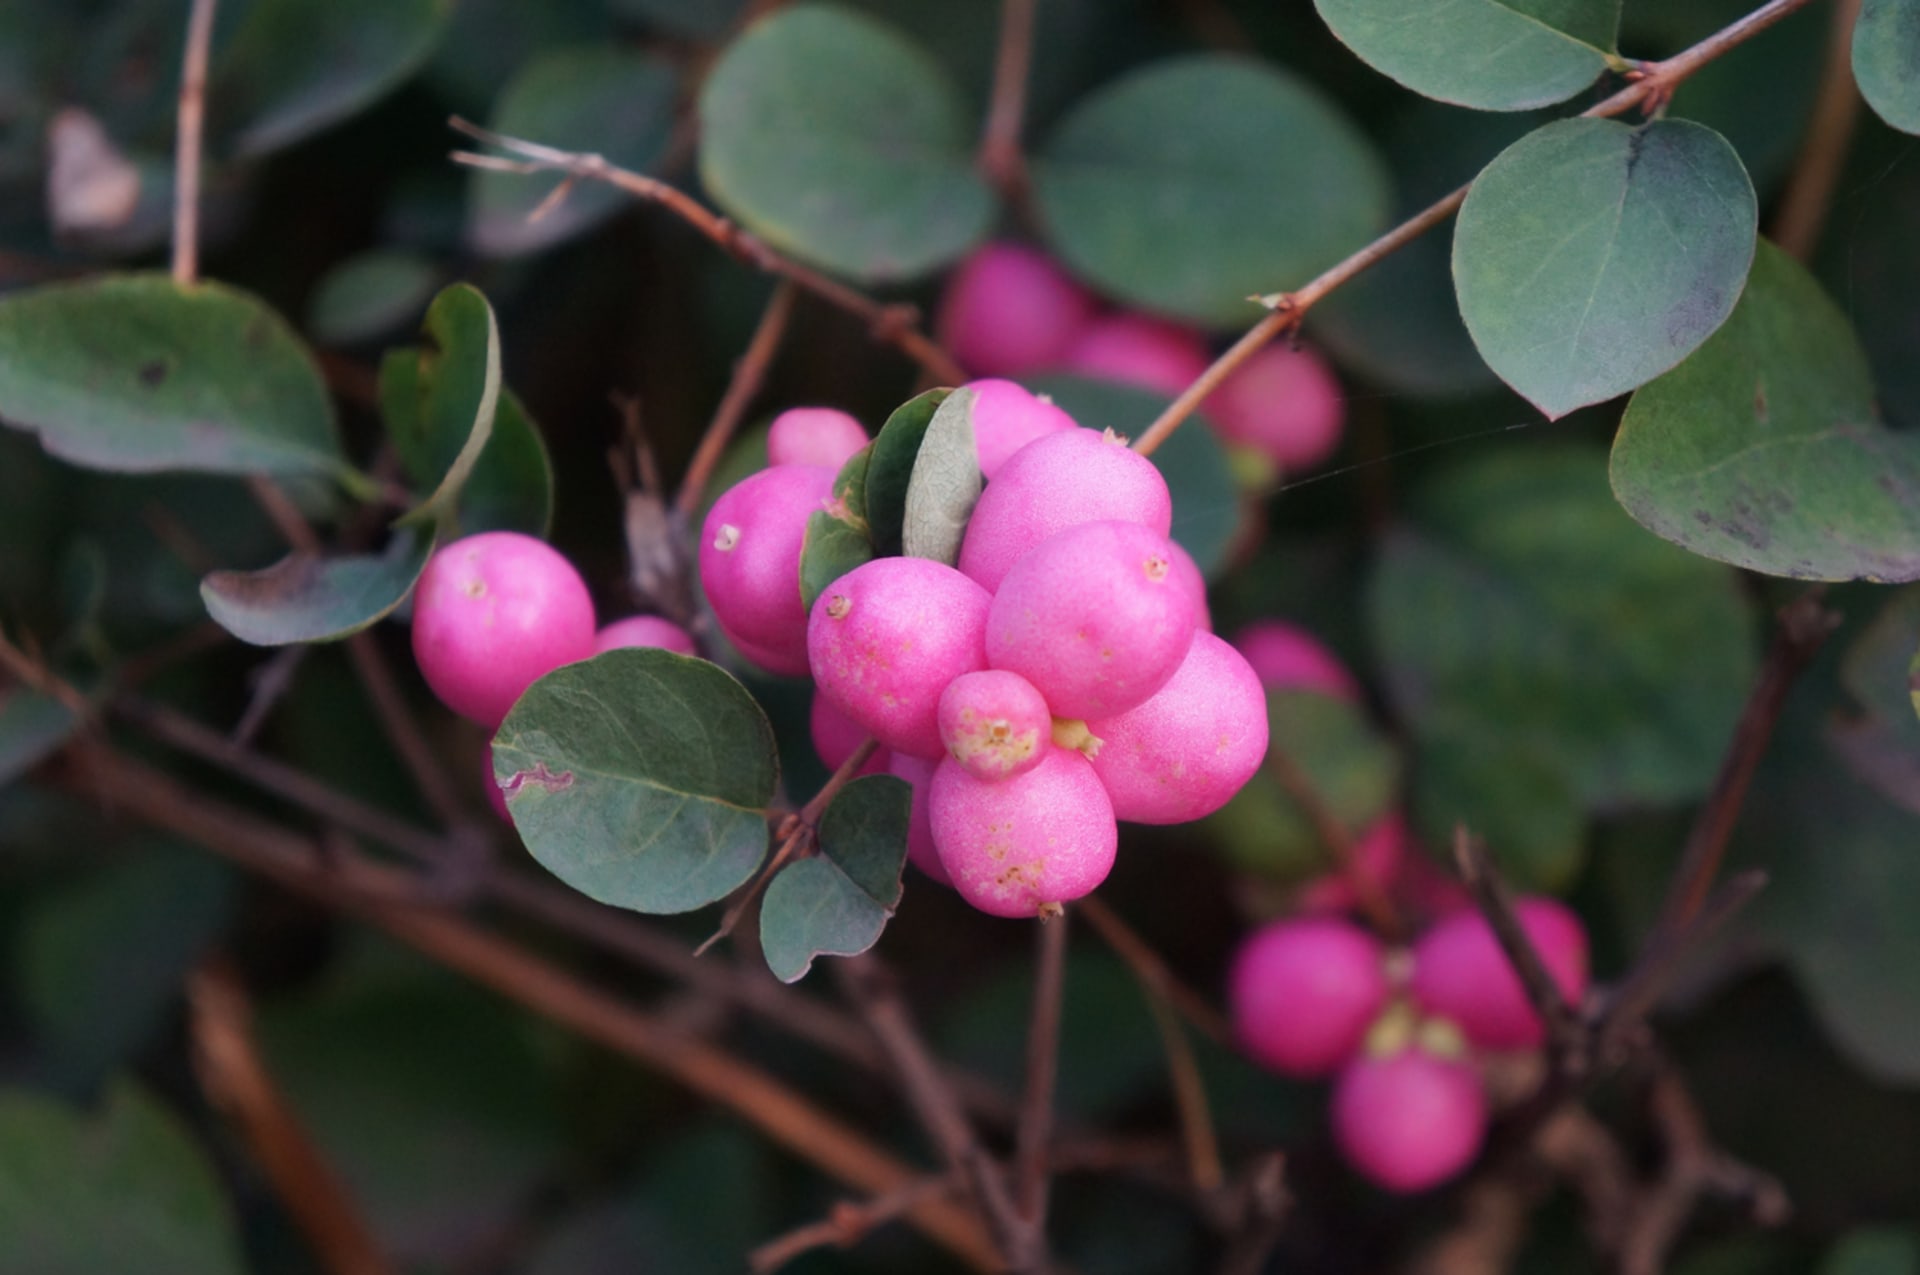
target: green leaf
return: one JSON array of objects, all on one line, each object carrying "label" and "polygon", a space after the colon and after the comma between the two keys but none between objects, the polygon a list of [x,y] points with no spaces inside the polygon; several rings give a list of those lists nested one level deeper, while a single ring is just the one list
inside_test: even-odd
[{"label": "green leaf", "polygon": [[84,1114],[53,1100],[19,1090],[0,1090],[0,1236],[0,1275],[93,1275],[97,1272],[139,1271],[142,1275],[242,1275],[237,1228],[227,1199],[205,1155],[172,1114],[129,1084],[116,1085],[97,1112]]},{"label": "green leaf", "polygon": [[871,454],[865,486],[866,515],[876,556],[898,556],[902,553],[907,493],[919,452],[932,418],[952,390],[939,388],[925,391],[893,411],[870,446]]},{"label": "green leaf", "polygon": [[[655,57],[615,47],[567,48],[542,54],[523,66],[503,89],[488,124],[496,132],[570,150],[601,155],[613,165],[644,172],[660,160],[673,125],[676,79],[672,66]],[[605,182],[574,182],[569,192],[534,221],[528,219],[563,180],[476,169],[469,178],[467,238],[477,251],[498,257],[541,250],[589,229],[633,202],[630,196]]]},{"label": "green leaf", "polygon": [[832,506],[809,513],[800,560],[800,586],[803,602],[809,612],[818,596],[831,582],[875,557],[866,516],[866,493],[869,467],[875,444],[868,444],[846,462],[835,479]]},{"label": "green leaf", "polygon": [[767,851],[766,809],[773,797],[778,772],[771,726],[741,683],[712,663],[655,649],[620,649],[559,669],[535,682],[508,715],[493,743],[495,781],[504,789],[515,826],[534,857],[568,885],[602,902],[650,913],[685,912],[721,898],[752,876]]},{"label": "green leaf", "polygon": [[364,109],[409,78],[434,51],[452,8],[451,0],[254,0],[229,44],[219,53],[213,73],[211,119],[236,121],[229,145],[237,156],[256,156],[291,145]]},{"label": "green leaf", "polygon": [[1440,101],[1482,110],[1522,110],[1562,102],[1590,85],[1612,61],[1621,0],[1434,0],[1409,6],[1402,0],[1314,0],[1321,17],[1344,44],[1369,65],[1409,89]]},{"label": "green leaf", "polygon": [[1612,120],[1574,119],[1547,125],[1507,149],[1476,178],[1458,217],[1452,267],[1462,314],[1479,352],[1498,375],[1551,419],[1635,388],[1679,363],[1718,328],[1735,306],[1753,259],[1757,219],[1756,195],[1735,151],[1714,131],[1686,121],[1658,120],[1636,128]]},{"label": "green leaf", "polygon": [[[1241,528],[1241,500],[1226,453],[1205,416],[1195,413],[1150,456],[1168,484],[1173,503],[1172,537],[1193,557],[1202,574],[1211,580],[1224,570],[1228,553]],[[1025,378],[1025,383],[1034,393],[1045,394],[1084,427],[1138,437],[1172,400],[1139,387],[1061,374]]]},{"label": "green leaf", "polygon": [[380,406],[391,439],[415,484],[432,492],[400,521],[418,523],[450,520],[461,489],[492,433],[501,389],[499,334],[493,311],[483,294],[469,284],[455,283],[442,290],[429,307],[423,329],[431,345],[414,350],[392,350],[381,365]]},{"label": "green leaf", "polygon": [[183,286],[162,275],[106,275],[80,282],[49,285],[0,297],[0,419],[38,434],[47,451],[76,464],[118,472],[195,471],[219,473],[328,474],[350,481],[356,477],[343,460],[325,385],[309,352],[280,316],[251,296],[212,282]]},{"label": "green leaf", "polygon": [[1284,754],[1300,768],[1315,793],[1352,837],[1361,835],[1392,806],[1399,788],[1400,760],[1393,744],[1378,731],[1361,707],[1346,700],[1306,691],[1270,691],[1266,698],[1271,740],[1268,761],[1221,811],[1209,817],[1208,826],[1237,867],[1284,884],[1295,884],[1330,870],[1335,864],[1313,821],[1276,776],[1274,757]]},{"label": "green leaf", "polygon": [[935,560],[951,566],[957,562],[967,523],[984,487],[972,423],[973,391],[963,387],[947,395],[935,410],[916,455],[906,495],[902,533],[903,552],[907,555]]},{"label": "green leaf", "polygon": [[1910,1229],[1880,1227],[1855,1229],[1827,1252],[1818,1275],[1920,1275],[1920,1234]]},{"label": "green leaf", "polygon": [[266,569],[251,572],[218,571],[208,574],[201,583],[201,596],[211,617],[231,634],[253,645],[270,646],[337,640],[367,628],[395,610],[411,590],[434,549],[435,539],[430,530],[403,528],[396,532],[384,554],[323,557],[297,551]]},{"label": "green leaf", "polygon": [[1920,678],[1914,677],[1920,634],[1920,586],[1911,586],[1895,593],[1871,624],[1848,645],[1841,660],[1840,683],[1858,705],[1858,712],[1835,716],[1827,725],[1828,742],[1857,777],[1877,788],[1885,798],[1920,816],[1920,715],[1908,711],[1920,694]]},{"label": "green leaf", "polygon": [[988,233],[994,213],[994,199],[973,168],[974,121],[944,71],[923,49],[891,27],[859,13],[828,4],[790,6],[758,21],[729,46],[706,80],[699,99],[701,179],[723,207],[771,245],[834,272],[873,282],[918,277],[958,258]]},{"label": "green leaf", "polygon": [[1519,889],[1560,894],[1570,887],[1584,864],[1586,821],[1580,795],[1571,778],[1554,758],[1540,756],[1517,744],[1509,746],[1489,732],[1469,730],[1450,738],[1443,729],[1421,740],[1413,765],[1409,803],[1413,821],[1423,840],[1431,846],[1451,846],[1455,827],[1463,825],[1484,841],[1509,882]]},{"label": "green leaf", "polygon": [[1920,135],[1920,0],[1863,0],[1852,36],[1852,67],[1861,95],[1881,118],[1898,130]]},{"label": "green leaf", "polygon": [[1725,326],[1689,360],[1633,395],[1615,441],[1612,462],[1613,491],[1630,514],[1655,533],[1696,553],[1764,573],[1805,579],[1899,581],[1920,578],[1920,434],[1888,430],[1879,422],[1866,358],[1845,317],[1804,269],[1770,244],[1758,254],[1746,293]]},{"label": "green leaf", "polygon": [[901,898],[911,799],[911,786],[893,776],[875,775],[852,780],[829,805],[819,827],[819,854],[785,866],[767,887],[760,914],[760,939],[767,963],[777,977],[790,984],[807,974],[816,955],[854,956],[873,947]]},{"label": "green leaf", "polygon": [[1391,200],[1387,174],[1365,136],[1307,82],[1259,62],[1203,54],[1162,61],[1122,77],[1086,99],[1058,126],[1033,163],[1034,196],[1050,242],[1067,263],[1102,289],[1127,302],[1211,325],[1243,325],[1256,314],[1248,294],[1304,283],[1382,230]]},{"label": "green leaf", "polygon": [[1606,493],[1602,455],[1588,448],[1554,446],[1511,450],[1431,478],[1415,494],[1411,522],[1389,533],[1368,589],[1368,622],[1393,702],[1423,747],[1442,740],[1499,757],[1524,753],[1565,777],[1588,811],[1688,800],[1709,786],[1756,671],[1752,615],[1732,572],[1664,545],[1624,518]]},{"label": "green leaf", "polygon": [[332,269],[320,280],[307,312],[308,326],[319,341],[335,344],[351,344],[381,337],[416,319],[424,311],[439,279],[440,266],[421,253],[403,249],[374,249],[353,256]]},{"label": "green leaf", "polygon": [[20,686],[13,686],[0,693],[0,788],[23,775],[61,745],[78,724],[73,712],[58,700]]},{"label": "green leaf", "polygon": [[463,535],[495,530],[514,530],[545,539],[550,529],[554,496],[554,479],[551,462],[543,437],[515,393],[503,386],[499,396],[492,431],[461,491],[458,504],[458,522]]}]

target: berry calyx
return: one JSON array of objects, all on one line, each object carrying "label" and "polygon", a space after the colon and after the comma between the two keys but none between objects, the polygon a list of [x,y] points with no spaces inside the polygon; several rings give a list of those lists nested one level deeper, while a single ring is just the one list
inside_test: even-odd
[{"label": "berry calyx", "polygon": [[1033,686],[1017,674],[997,669],[964,674],[950,682],[941,695],[938,707],[939,730],[948,755],[975,778],[988,781],[1008,779],[1039,764],[1051,742],[1053,721],[1045,700]]}]

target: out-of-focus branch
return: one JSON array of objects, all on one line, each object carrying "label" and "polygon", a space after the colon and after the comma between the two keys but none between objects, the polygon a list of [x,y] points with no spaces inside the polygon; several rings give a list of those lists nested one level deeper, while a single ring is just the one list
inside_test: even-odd
[{"label": "out-of-focus branch", "polygon": [[783,278],[777,283],[744,355],[736,364],[728,386],[717,409],[694,454],[675,499],[675,509],[681,519],[690,519],[698,508],[708,482],[756,394],[760,390],[788,326],[797,292],[792,282]]},{"label": "out-of-focus branch", "polygon": [[196,281],[198,268],[198,208],[202,162],[207,70],[216,0],[193,0],[188,20],[177,111],[174,207],[172,234],[172,278],[176,284],[187,285]]},{"label": "out-of-focus branch", "polygon": [[1848,152],[1862,104],[1852,72],[1852,35],[1861,9],[1861,0],[1836,0],[1830,14],[1828,45],[1819,93],[1797,159],[1775,213],[1770,235],[1776,244],[1799,261],[1806,262],[1817,247]]}]

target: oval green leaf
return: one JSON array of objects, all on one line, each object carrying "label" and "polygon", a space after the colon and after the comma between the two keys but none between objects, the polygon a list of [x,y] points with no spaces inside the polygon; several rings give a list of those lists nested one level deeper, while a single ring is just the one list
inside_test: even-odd
[{"label": "oval green leaf", "polygon": [[1893,127],[1909,134],[1920,134],[1920,0],[1863,0],[1852,36],[1852,68],[1861,94],[1879,116]]},{"label": "oval green leaf", "polygon": [[1612,484],[1619,502],[1645,527],[1695,553],[1765,573],[1802,579],[1900,581],[1920,579],[1920,434],[1888,430],[1878,419],[1867,359],[1847,319],[1807,271],[1769,243],[1757,255],[1747,290],[1728,322],[1690,359],[1633,395],[1613,445]]},{"label": "oval green leaf", "polygon": [[419,318],[433,295],[440,275],[440,266],[426,255],[403,249],[376,249],[353,256],[327,273],[318,284],[307,312],[308,327],[319,341],[335,344],[350,344],[381,337]]},{"label": "oval green leaf", "polygon": [[379,401],[388,434],[415,484],[431,492],[400,521],[414,523],[450,519],[461,489],[492,433],[501,387],[498,325],[486,297],[469,284],[455,283],[442,290],[429,307],[422,331],[431,344],[414,350],[395,350],[382,363]]},{"label": "oval green leaf", "polygon": [[816,955],[854,956],[874,946],[901,899],[911,799],[911,786],[893,776],[875,775],[853,780],[829,805],[819,827],[819,854],[784,867],[768,886],[760,910],[760,942],[770,969],[782,981],[792,983],[807,974]]},{"label": "oval green leaf", "polygon": [[196,471],[216,473],[329,474],[350,481],[356,477],[343,460],[325,385],[309,351],[280,316],[252,296],[211,282],[182,286],[164,275],[111,275],[15,292],[0,298],[0,420],[37,433],[48,452],[79,465],[118,472]]},{"label": "oval green leaf", "polygon": [[760,865],[767,848],[766,810],[773,797],[778,771],[772,729],[750,692],[715,664],[655,649],[620,649],[556,670],[534,683],[511,711],[493,741],[494,771],[518,831],[534,857],[569,886],[603,902],[648,913],[682,913],[719,899],[746,881]]},{"label": "oval green leaf", "polygon": [[964,386],[946,395],[934,412],[918,449],[906,495],[902,533],[903,552],[908,556],[927,558],[950,565],[956,564],[966,527],[984,486],[975,440],[971,414],[976,395]]},{"label": "oval green leaf", "polygon": [[1613,60],[1621,0],[1370,0],[1314,0],[1321,17],[1340,40],[1367,64],[1413,91],[1441,101],[1482,110],[1521,110],[1562,102],[1590,85]]},{"label": "oval green leaf", "polygon": [[973,121],[943,69],[926,51],[888,25],[835,5],[790,6],[753,24],[726,52],[708,76],[699,100],[701,178],[719,204],[771,245],[827,269],[866,281],[905,280],[925,274],[961,256],[990,230],[995,201],[973,168]]},{"label": "oval green leaf", "polygon": [[1035,196],[1049,240],[1065,262],[1105,291],[1134,304],[1212,325],[1243,324],[1256,313],[1248,294],[1301,283],[1361,245],[1382,228],[1391,202],[1387,174],[1366,137],[1318,92],[1296,77],[1257,62],[1222,56],[1193,56],[1160,62],[1125,76],[1086,99],[1054,130],[1032,165]]},{"label": "oval green leaf", "polygon": [[943,387],[925,391],[890,413],[872,445],[865,486],[866,516],[876,556],[896,556],[901,555],[907,494],[917,456],[935,412],[952,391]]},{"label": "oval green leaf", "polygon": [[551,460],[541,432],[516,395],[502,385],[491,432],[461,490],[457,506],[457,523],[463,536],[491,530],[513,530],[545,539],[550,529],[554,496],[554,479]]},{"label": "oval green leaf", "polygon": [[1716,132],[1691,122],[1659,119],[1636,129],[1612,120],[1574,119],[1547,125],[1505,150],[1476,178],[1459,215],[1453,250],[1453,273],[1463,317],[1479,351],[1498,375],[1551,419],[1636,388],[1679,363],[1718,328],[1735,306],[1753,258],[1757,221],[1756,195],[1736,152]]},{"label": "oval green leaf", "polygon": [[231,634],[250,644],[265,646],[337,640],[367,628],[395,610],[411,591],[433,550],[435,538],[429,529],[403,528],[397,531],[384,554],[325,557],[297,552],[264,569],[254,572],[216,571],[203,578],[200,593],[210,616]]},{"label": "oval green leaf", "polygon": [[[616,166],[642,172],[658,163],[674,123],[676,76],[671,66],[657,58],[619,48],[593,47],[543,53],[524,66],[502,91],[488,125],[496,132],[578,152],[599,154]],[[498,257],[541,250],[589,229],[631,202],[631,197],[605,182],[575,182],[557,204],[542,208],[562,179],[475,169],[469,179],[467,238],[477,251]]]}]

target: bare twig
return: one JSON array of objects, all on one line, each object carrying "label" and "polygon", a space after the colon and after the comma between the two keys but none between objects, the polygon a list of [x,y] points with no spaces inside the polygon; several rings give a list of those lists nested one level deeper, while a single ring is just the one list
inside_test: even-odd
[{"label": "bare twig", "polygon": [[1796,162],[1776,209],[1770,236],[1785,252],[1805,263],[1817,246],[1831,206],[1833,195],[1846,162],[1850,143],[1862,103],[1854,81],[1852,69],[1852,39],[1862,0],[1836,0],[1831,12],[1827,52],[1819,93]]},{"label": "bare twig", "polygon": [[1290,798],[1303,810],[1337,871],[1345,877],[1372,926],[1385,938],[1395,942],[1407,936],[1408,926],[1384,890],[1357,855],[1352,836],[1316,786],[1312,777],[1286,749],[1277,743],[1270,743],[1266,762]]},{"label": "bare twig", "polygon": [[189,15],[178,100],[172,257],[172,279],[179,285],[189,285],[197,279],[198,245],[198,206],[202,160],[207,68],[216,0],[194,0]]},{"label": "bare twig", "polygon": [[1048,1151],[1054,1124],[1054,1093],[1057,1076],[1069,918],[1065,911],[1056,917],[1039,919],[1033,999],[1028,1028],[1025,1080],[1020,1119],[1016,1130],[1015,1169],[1015,1200],[1033,1235],[1044,1234],[1049,1190]]},{"label": "bare twig", "polygon": [[1122,961],[1128,965],[1138,980],[1161,995],[1190,1024],[1217,1043],[1230,1048],[1234,1047],[1234,1032],[1229,1022],[1206,998],[1180,981],[1154,949],[1097,895],[1089,895],[1076,903],[1076,913],[1088,922]]},{"label": "bare twig", "polygon": [[1626,1041],[1650,1012],[1683,959],[1700,947],[1765,887],[1769,878],[1763,870],[1751,869],[1735,875],[1713,894],[1686,928],[1667,938],[1651,937],[1630,971],[1607,998],[1593,1045],[1594,1060],[1603,1066],[1614,1066],[1623,1060]]},{"label": "bare twig", "polygon": [[230,734],[231,741],[242,746],[250,744],[282,698],[292,687],[296,672],[315,648],[307,644],[297,644],[281,648],[263,664],[254,669],[250,676],[252,691],[246,708]]},{"label": "bare twig", "polygon": [[1018,203],[1025,198],[1027,183],[1021,140],[1033,47],[1036,0],[1003,0],[990,104],[976,160],[982,175],[1010,202]]},{"label": "bare twig", "polygon": [[787,328],[797,294],[791,279],[778,280],[748,347],[736,365],[724,396],[697,448],[676,497],[675,508],[681,519],[690,519],[699,506],[707,484],[752,401],[761,388]]},{"label": "bare twig", "polygon": [[1576,1078],[1588,1070],[1588,1029],[1576,1006],[1569,1005],[1515,910],[1513,897],[1493,864],[1484,844],[1462,827],[1455,828],[1454,855],[1463,881],[1488,921],[1507,959],[1526,990],[1529,1002],[1547,1028],[1547,1038],[1556,1068]]},{"label": "bare twig", "polygon": [[806,1253],[825,1247],[851,1248],[877,1228],[895,1220],[921,1200],[953,1193],[957,1184],[952,1175],[923,1177],[890,1193],[858,1202],[843,1201],[835,1205],[825,1218],[797,1228],[758,1247],[749,1254],[748,1265],[754,1275],[769,1275]]}]

